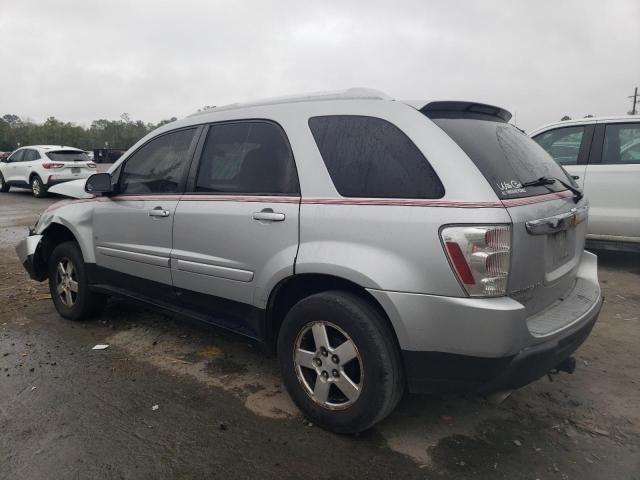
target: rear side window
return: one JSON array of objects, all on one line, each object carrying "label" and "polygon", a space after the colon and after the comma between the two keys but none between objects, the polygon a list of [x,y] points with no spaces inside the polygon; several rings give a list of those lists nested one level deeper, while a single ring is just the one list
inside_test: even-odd
[{"label": "rear side window", "polygon": [[39,158],[39,155],[35,150],[31,149],[26,149],[25,148],[23,157],[21,161],[24,162],[28,162],[36,160]]},{"label": "rear side window", "polygon": [[430,199],[444,197],[444,187],[432,167],[416,146],[399,128],[380,118],[361,116],[322,116],[309,118],[309,126],[336,189],[343,197],[406,198],[415,198]]},{"label": "rear side window", "polygon": [[581,145],[585,130],[585,126],[576,126],[574,127],[566,127],[553,130],[543,133],[533,139],[548,152],[554,159],[554,160],[562,165],[577,165]]},{"label": "rear side window", "polygon": [[120,192],[126,194],[173,193],[179,193],[181,181],[189,162],[188,154],[196,130],[192,128],[173,132],[157,137],[147,143],[129,157],[123,166],[120,177]]},{"label": "rear side window", "polygon": [[60,150],[56,151],[50,151],[46,152],[47,157],[54,161],[64,162],[67,161],[89,161],[89,157],[87,155],[84,151],[66,150]]},{"label": "rear side window", "polygon": [[283,195],[296,194],[299,190],[296,169],[288,142],[282,130],[276,125],[264,122],[240,122],[210,126],[196,179],[196,192],[249,194],[256,195]]},{"label": "rear side window", "polygon": [[546,186],[522,187],[522,183],[533,181],[544,176],[559,178],[566,183],[573,183],[572,179],[553,159],[544,149],[513,125],[499,121],[463,118],[433,118],[432,120],[460,146],[481,172],[499,197],[504,198],[519,198],[543,194],[566,189],[558,182]]},{"label": "rear side window", "polygon": [[602,164],[640,164],[640,123],[634,124],[608,124],[605,129],[604,144],[602,158]]}]

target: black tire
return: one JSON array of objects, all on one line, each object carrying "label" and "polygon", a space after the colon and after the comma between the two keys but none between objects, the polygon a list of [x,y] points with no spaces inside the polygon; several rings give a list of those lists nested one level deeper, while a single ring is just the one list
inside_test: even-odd
[{"label": "black tire", "polygon": [[[384,418],[394,409],[404,393],[405,381],[399,349],[395,340],[395,335],[387,320],[368,300],[352,293],[337,291],[329,291],[309,296],[297,303],[288,313],[281,327],[278,338],[278,360],[284,383],[290,395],[307,419],[324,428],[338,433],[351,434],[366,430]],[[341,341],[341,332],[355,345],[358,356],[351,362],[361,366],[360,374],[350,374],[352,379],[357,377],[360,389],[356,399],[345,407],[336,408],[320,404],[312,398],[310,377],[316,376],[313,385],[314,392],[320,376],[309,367],[299,369],[294,359],[294,353],[308,334],[310,326],[319,322],[334,334],[334,340],[329,340],[331,350],[324,360],[314,340],[312,345],[302,350],[315,350],[313,362],[320,360],[323,366],[317,369],[327,368],[327,383],[339,380],[340,373],[345,374],[347,368],[354,368],[352,363],[344,367],[336,374],[337,370],[330,370],[333,366],[332,353]],[[342,390],[335,385],[329,387],[328,400],[336,402],[332,397],[340,397]],[[348,398],[346,394],[338,402]]]},{"label": "black tire", "polygon": [[0,192],[5,193],[9,191],[10,187],[5,181],[3,176],[0,172]]},{"label": "black tire", "polygon": [[[54,248],[49,261],[49,289],[56,309],[62,317],[73,320],[83,320],[91,317],[99,312],[104,303],[104,296],[90,291],[88,282],[87,271],[79,246],[74,241],[68,241],[60,244]],[[58,266],[62,263],[64,271],[73,273],[69,278],[76,283],[76,292],[66,292],[72,296],[71,302],[64,301],[67,297],[65,293],[60,293],[59,286],[62,282]],[[73,265],[70,270],[68,264]],[[74,289],[70,286],[69,290]]]},{"label": "black tire", "polygon": [[31,178],[30,184],[34,197],[39,198],[43,198],[47,196],[47,189],[39,175],[35,174]]}]

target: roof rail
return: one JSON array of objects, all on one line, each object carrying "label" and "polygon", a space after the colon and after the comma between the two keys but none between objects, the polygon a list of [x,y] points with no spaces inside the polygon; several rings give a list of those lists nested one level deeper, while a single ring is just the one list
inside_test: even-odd
[{"label": "roof rail", "polygon": [[323,92],[319,92],[306,94],[276,97],[260,100],[248,102],[236,103],[214,107],[193,114],[188,116],[195,116],[214,112],[232,110],[236,109],[260,106],[295,103],[318,101],[341,100],[355,100],[359,99],[368,100],[391,100],[393,99],[384,93],[374,89],[364,88],[351,88],[343,91]]}]

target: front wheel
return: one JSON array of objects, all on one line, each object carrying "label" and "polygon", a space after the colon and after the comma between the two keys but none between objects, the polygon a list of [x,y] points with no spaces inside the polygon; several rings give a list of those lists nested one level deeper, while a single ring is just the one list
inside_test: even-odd
[{"label": "front wheel", "polygon": [[73,320],[81,320],[89,317],[97,313],[104,303],[104,297],[89,290],[89,286],[86,267],[80,250],[76,242],[64,242],[55,247],[51,255],[49,265],[49,289],[56,309],[62,317]]},{"label": "front wheel", "polygon": [[356,433],[366,430],[385,417],[395,408],[404,391],[404,378],[400,356],[393,331],[381,313],[365,299],[351,293],[335,291],[316,294],[299,301],[288,313],[281,328],[278,339],[278,359],[284,382],[290,395],[306,417],[315,424],[338,433]]},{"label": "front wheel", "polygon": [[40,177],[36,173],[31,180],[31,187],[33,195],[37,198],[44,198],[47,194],[47,190],[42,181]]}]

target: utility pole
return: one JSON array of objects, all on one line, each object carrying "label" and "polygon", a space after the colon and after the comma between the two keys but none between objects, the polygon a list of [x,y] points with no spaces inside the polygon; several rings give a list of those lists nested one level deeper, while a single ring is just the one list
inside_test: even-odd
[{"label": "utility pole", "polygon": [[630,113],[632,115],[636,115],[637,113],[636,105],[640,102],[638,98],[638,87],[635,87],[635,91],[633,96],[631,96],[627,97],[633,99],[632,102],[632,109]]}]

